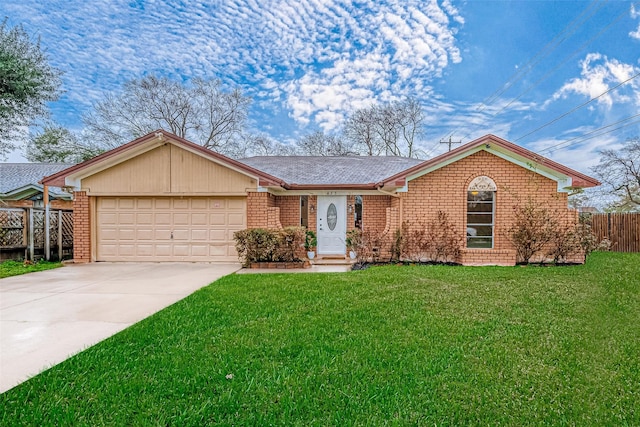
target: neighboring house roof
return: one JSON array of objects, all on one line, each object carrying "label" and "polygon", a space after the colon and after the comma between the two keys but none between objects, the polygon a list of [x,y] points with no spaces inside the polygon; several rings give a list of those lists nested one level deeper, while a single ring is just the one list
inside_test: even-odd
[{"label": "neighboring house roof", "polygon": [[[43,192],[43,186],[38,182],[45,177],[70,167],[73,164],[59,163],[0,163],[0,198],[8,200],[20,200],[27,199],[39,193]],[[61,187],[49,187],[49,197],[68,199],[72,198],[70,194],[62,191]]]},{"label": "neighboring house roof", "polygon": [[423,162],[422,160],[409,158],[384,156],[259,156],[239,160],[245,164],[279,178],[288,184],[288,188],[309,188],[315,186],[327,187],[332,186],[350,187],[365,186],[373,187],[386,178]]},{"label": "neighboring house roof", "polygon": [[86,161],[46,177],[41,182],[46,185],[69,186],[74,186],[79,178],[85,177],[103,170],[167,143],[173,144],[217,163],[223,164],[232,169],[258,179],[261,185],[285,185],[279,179],[261,171],[199,145],[160,129],[143,136]]}]

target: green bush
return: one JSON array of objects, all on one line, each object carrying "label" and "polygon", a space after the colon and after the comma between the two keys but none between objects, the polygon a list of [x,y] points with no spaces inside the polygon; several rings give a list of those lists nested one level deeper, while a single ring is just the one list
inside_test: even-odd
[{"label": "green bush", "polygon": [[255,262],[289,262],[300,261],[304,256],[303,248],[305,240],[305,229],[302,227],[289,227],[279,230],[271,230],[258,228],[241,230],[233,234],[236,242],[236,247],[240,260],[245,266]]}]

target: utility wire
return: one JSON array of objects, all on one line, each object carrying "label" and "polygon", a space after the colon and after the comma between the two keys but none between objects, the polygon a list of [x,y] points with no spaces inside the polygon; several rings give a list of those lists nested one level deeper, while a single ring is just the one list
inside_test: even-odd
[{"label": "utility wire", "polygon": [[[603,7],[608,0],[599,4],[599,6],[583,19],[583,15],[587,14],[591,8],[598,4],[598,0],[595,0],[575,18],[559,33],[540,50],[516,73],[505,84],[502,88],[497,90],[480,104],[476,109],[478,112],[482,112],[502,94],[519,80],[536,65],[556,48],[597,12]],[[526,90],[496,112],[490,115],[490,117],[495,117],[539,84],[551,74],[567,62],[570,58],[574,56],[583,48],[604,32],[606,27],[597,36],[593,37],[579,49],[573,52],[569,58],[565,59],[562,63],[533,84],[529,86]],[[476,125],[466,132],[462,139],[467,139],[478,126]],[[628,11],[626,10],[617,17],[622,17]],[[556,41],[565,33],[570,32],[560,40]],[[612,21],[607,28],[608,28],[614,23]]]},{"label": "utility wire", "polygon": [[638,124],[640,123],[640,119],[639,119],[616,128],[594,135],[588,137],[572,143],[562,148],[567,148],[571,146],[577,145],[584,142],[597,137],[602,136],[633,125]]},{"label": "utility wire", "polygon": [[560,32],[539,51],[505,83],[502,87],[498,89],[481,103],[477,110],[482,111],[490,104],[494,102],[496,99],[510,88],[544,58],[550,54],[554,50],[581,26],[597,12],[601,9],[608,0],[600,4],[598,8],[591,12],[585,19],[581,18],[599,1],[595,0],[585,9]]},{"label": "utility wire", "polygon": [[593,41],[598,38],[612,26],[619,21],[622,17],[628,13],[626,9],[617,16],[604,28],[594,36],[584,43],[570,54],[559,64],[551,70],[546,73],[539,79],[529,86],[521,93],[498,111],[492,115],[493,118],[506,109],[538,85],[574,57]]},{"label": "utility wire", "polygon": [[[566,148],[580,143],[589,139],[609,133],[635,124],[640,123],[640,119],[635,120],[622,126],[600,133],[599,132],[617,125],[640,117],[640,113],[620,120],[616,122],[606,125],[584,134],[564,141],[549,147],[540,151],[539,154],[546,153],[552,153],[562,148]],[[589,136],[593,134],[597,135]]]},{"label": "utility wire", "polygon": [[571,114],[581,108],[600,98],[623,85],[629,82],[640,75],[640,72],[634,75],[626,80],[613,87],[609,89],[597,96],[580,105],[548,122],[545,124],[514,140],[516,142],[550,125]]}]

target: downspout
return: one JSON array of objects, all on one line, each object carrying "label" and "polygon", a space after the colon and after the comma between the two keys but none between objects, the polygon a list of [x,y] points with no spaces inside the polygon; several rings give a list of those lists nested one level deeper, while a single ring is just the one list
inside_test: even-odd
[{"label": "downspout", "polygon": [[388,196],[394,197],[399,199],[399,224],[401,227],[403,220],[403,199],[400,195],[396,193],[392,193],[385,191],[381,190],[384,184],[380,183],[376,185],[376,190],[381,193]]}]

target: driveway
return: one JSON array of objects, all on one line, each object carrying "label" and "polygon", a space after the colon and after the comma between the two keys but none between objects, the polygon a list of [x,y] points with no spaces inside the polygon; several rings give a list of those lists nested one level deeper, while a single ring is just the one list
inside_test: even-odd
[{"label": "driveway", "polygon": [[0,279],[0,393],[5,391],[76,353],[116,333],[187,296],[217,279],[240,269],[240,264],[158,263],[92,263],[66,266],[58,269]]}]

